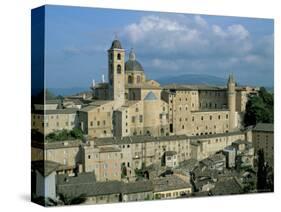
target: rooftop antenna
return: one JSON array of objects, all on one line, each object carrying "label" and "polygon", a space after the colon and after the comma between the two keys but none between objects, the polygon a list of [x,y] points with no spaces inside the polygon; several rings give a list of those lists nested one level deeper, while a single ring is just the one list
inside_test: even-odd
[{"label": "rooftop antenna", "polygon": [[92,82],[92,87],[94,88],[96,84],[94,78]]}]

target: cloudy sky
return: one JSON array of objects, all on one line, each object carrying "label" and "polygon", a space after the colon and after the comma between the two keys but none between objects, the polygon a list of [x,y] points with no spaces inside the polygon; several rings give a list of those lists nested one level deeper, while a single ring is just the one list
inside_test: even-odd
[{"label": "cloudy sky", "polygon": [[273,86],[274,58],[274,24],[272,19],[261,19],[183,14],[103,9],[54,6],[46,6],[46,13],[45,38],[46,46],[45,65],[47,74],[46,79],[48,88],[88,87],[93,79],[101,82],[101,74],[107,75],[107,50],[110,46],[113,39],[117,36],[127,53],[134,47],[137,59],[142,65],[149,78],[156,79],[165,76],[177,76],[187,74],[203,74],[227,78],[229,73],[233,73],[239,83],[255,85]]}]

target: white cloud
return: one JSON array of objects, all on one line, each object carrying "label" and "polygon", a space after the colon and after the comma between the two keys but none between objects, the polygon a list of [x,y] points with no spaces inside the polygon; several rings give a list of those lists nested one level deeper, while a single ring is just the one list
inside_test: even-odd
[{"label": "white cloud", "polygon": [[227,35],[227,33],[223,31],[221,27],[217,25],[213,25],[212,28],[212,33],[216,36],[223,38],[225,38]]},{"label": "white cloud", "polygon": [[267,69],[273,69],[273,36],[260,37],[253,39],[251,34],[245,26],[236,23],[222,26],[218,24],[210,24],[201,16],[196,15],[192,16],[177,15],[173,16],[154,15],[152,16],[143,16],[139,21],[130,24],[124,28],[122,36],[129,44],[133,45],[137,53],[140,53],[145,60],[144,66],[154,71],[154,73],[161,73],[166,70],[168,74],[174,75],[169,70],[178,74],[183,72],[221,75],[217,73],[235,72],[244,75],[248,72],[255,71],[261,73]]},{"label": "white cloud", "polygon": [[239,24],[234,24],[236,25],[232,25],[227,28],[227,31],[229,36],[234,38],[235,39],[243,40],[248,38],[249,37],[249,33],[243,26]]},{"label": "white cloud", "polygon": [[195,15],[194,18],[195,23],[199,26],[203,27],[207,27],[208,25],[208,23],[204,20],[206,19],[204,19],[199,15]]},{"label": "white cloud", "polygon": [[208,25],[207,21],[200,16],[197,15],[192,18],[175,17],[177,18],[157,16],[145,16],[140,19],[139,22],[133,23],[125,27],[123,34],[136,48],[139,46],[144,46],[153,51],[159,51],[160,55],[164,51],[168,51],[165,53],[181,52],[182,56],[187,55],[201,55],[220,54],[224,55],[236,53],[237,54],[243,54],[251,49],[250,33],[242,25],[236,24],[228,26],[224,29],[217,25]]}]

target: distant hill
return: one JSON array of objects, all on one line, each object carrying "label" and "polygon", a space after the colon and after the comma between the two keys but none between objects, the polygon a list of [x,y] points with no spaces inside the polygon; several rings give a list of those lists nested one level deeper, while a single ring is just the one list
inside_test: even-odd
[{"label": "distant hill", "polygon": [[56,96],[60,95],[65,96],[73,95],[83,92],[89,92],[90,90],[90,88],[82,87],[73,87],[69,88],[48,88],[48,90]]},{"label": "distant hill", "polygon": [[187,75],[173,76],[167,76],[156,79],[161,85],[172,84],[172,83],[185,84],[205,84],[223,86],[221,85],[226,85],[227,81],[227,79],[222,78],[214,76],[209,75],[191,74],[185,74]]},{"label": "distant hill", "polygon": [[[200,84],[211,85],[222,86],[226,86],[227,80],[225,78],[208,75],[194,74],[184,74],[186,75],[174,76],[166,76],[156,79],[156,81],[160,83],[162,85],[166,85],[175,83],[180,84],[188,84],[193,85]],[[89,92],[91,88],[83,87],[73,87],[69,88],[48,88],[48,90],[54,94],[56,96],[60,95],[64,96],[73,95],[83,92]],[[273,87],[269,86],[266,86],[266,88],[269,92],[273,92]]]}]

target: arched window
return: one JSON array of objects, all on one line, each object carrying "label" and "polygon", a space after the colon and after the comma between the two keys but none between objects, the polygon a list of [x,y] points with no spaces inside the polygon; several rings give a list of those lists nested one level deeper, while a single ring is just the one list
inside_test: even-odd
[{"label": "arched window", "polygon": [[117,59],[120,60],[121,60],[121,54],[119,52],[117,55]]},{"label": "arched window", "polygon": [[133,78],[130,74],[130,76],[128,76],[128,83],[131,84],[133,83]]},{"label": "arched window", "polygon": [[117,66],[117,73],[120,74],[121,74],[121,65],[119,63]]},{"label": "arched window", "polygon": [[138,84],[141,83],[141,77],[139,76],[137,76],[137,82]]}]

